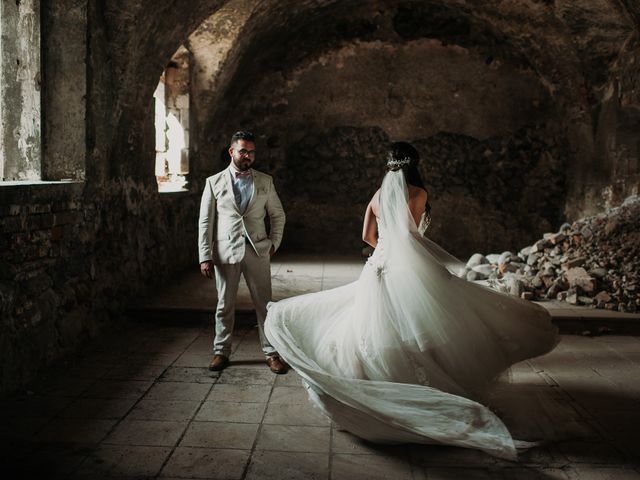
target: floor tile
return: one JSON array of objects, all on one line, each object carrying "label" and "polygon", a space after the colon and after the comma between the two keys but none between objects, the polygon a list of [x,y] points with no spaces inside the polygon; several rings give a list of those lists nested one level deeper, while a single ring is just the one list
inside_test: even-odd
[{"label": "floor tile", "polygon": [[205,401],[202,405],[195,419],[197,421],[231,422],[240,423],[260,423],[264,415],[266,404],[262,403],[235,402],[213,401]]},{"label": "floor tile", "polygon": [[250,450],[200,448],[178,447],[173,454],[162,471],[160,478],[168,477],[234,480],[242,478],[243,473],[249,458]]},{"label": "floor tile", "polygon": [[253,454],[245,480],[326,480],[328,477],[329,455],[325,453],[303,453],[268,451],[258,451]]},{"label": "floor tile", "polygon": [[211,384],[216,382],[219,376],[219,372],[211,372],[205,367],[190,367],[172,366],[167,368],[160,378],[160,382],[178,382]]},{"label": "floor tile", "polygon": [[275,386],[270,401],[271,404],[309,404],[308,394],[305,388],[301,387]]},{"label": "floor tile", "polygon": [[270,385],[274,383],[276,375],[270,371],[265,363],[263,367],[230,367],[224,370],[220,376],[218,383],[223,384],[250,385]]},{"label": "floor tile", "polygon": [[37,437],[39,441],[51,443],[65,442],[74,443],[96,443],[101,441],[116,424],[116,420],[82,419],[56,419],[47,424]]},{"label": "floor tile", "polygon": [[264,420],[264,424],[295,425],[326,426],[330,425],[331,420],[308,402],[305,404],[287,404],[271,403],[268,405],[266,414]]},{"label": "floor tile", "polygon": [[377,455],[384,452],[396,455],[406,455],[408,446],[402,445],[380,445],[365,441],[345,431],[341,431],[335,428],[332,431],[332,453],[359,454]]},{"label": "floor tile", "polygon": [[114,367],[105,374],[103,378],[115,380],[145,380],[154,381],[160,376],[167,367],[160,365],[130,364],[126,364],[118,365]]},{"label": "floor tile", "polygon": [[141,397],[152,385],[152,381],[122,380],[108,380],[104,379],[97,382],[82,395],[86,398],[125,398],[136,399]]},{"label": "floor tile", "polygon": [[191,419],[200,405],[200,401],[168,400],[154,400],[150,398],[143,398],[128,415],[127,419],[138,420],[155,420],[178,421],[187,421]]},{"label": "floor tile", "polygon": [[211,388],[211,384],[191,383],[167,382],[161,382],[153,385],[145,397],[146,399],[159,400],[175,400],[198,401],[202,401],[206,396]]},{"label": "floor tile", "polygon": [[175,445],[187,426],[187,422],[162,421],[150,420],[134,420],[124,419],[104,441],[105,444],[148,446],[171,446]]},{"label": "floor tile", "polygon": [[331,475],[331,480],[351,480],[358,479],[385,480],[412,480],[412,471],[405,459],[375,455],[364,455],[336,454],[332,456]]},{"label": "floor tile", "polygon": [[250,402],[265,403],[268,401],[271,390],[271,386],[265,385],[244,385],[222,384],[215,384],[206,400],[213,401],[242,402]]},{"label": "floor tile", "polygon": [[256,447],[257,450],[268,450],[294,452],[325,453],[329,453],[330,427],[302,426],[263,425],[261,429]]},{"label": "floor tile", "polygon": [[167,447],[133,446],[102,445],[97,449],[90,453],[80,466],[76,472],[76,476],[98,476],[103,475],[113,477],[152,477],[157,475],[164,462],[171,452],[171,448]]},{"label": "floor tile", "polygon": [[96,398],[80,398],[73,401],[69,406],[59,413],[58,417],[65,418],[107,419],[118,419],[124,417],[127,412],[131,409],[137,400],[134,398],[112,398],[108,399]]},{"label": "floor tile", "polygon": [[238,449],[252,449],[259,425],[255,424],[241,423],[199,422],[192,422],[180,443],[180,446],[191,447],[223,448]]}]

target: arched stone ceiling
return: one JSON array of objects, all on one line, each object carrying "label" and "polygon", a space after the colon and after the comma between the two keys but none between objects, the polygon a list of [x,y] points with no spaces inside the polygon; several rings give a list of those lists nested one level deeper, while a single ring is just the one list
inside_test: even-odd
[{"label": "arched stone ceiling", "polygon": [[[370,30],[371,25],[358,19],[358,12],[397,8],[395,28],[399,41],[420,37],[438,38],[444,42],[500,50],[506,55],[523,59],[535,70],[566,113],[567,121],[585,123],[590,114],[589,104],[595,102],[608,76],[608,69],[638,24],[639,6],[630,0],[521,0],[517,1],[469,0],[394,1],[280,0],[253,2],[215,0],[186,1],[114,0],[96,7],[96,25],[103,33],[115,92],[110,103],[112,123],[118,127],[117,144],[127,144],[128,156],[136,157],[145,151],[144,128],[150,106],[150,99],[158,77],[171,55],[200,26],[214,20],[235,2],[237,8],[251,9],[226,64],[234,66],[217,84],[218,91],[230,98],[238,91],[249,87],[254,75],[265,68],[278,68],[280,62],[295,62],[340,41],[373,38],[390,33]],[[576,146],[584,143],[586,134],[574,131]],[[227,21],[241,20],[232,8],[227,10]],[[430,21],[427,28],[411,20],[413,16]],[[334,18],[343,18],[342,23],[335,24]]]}]

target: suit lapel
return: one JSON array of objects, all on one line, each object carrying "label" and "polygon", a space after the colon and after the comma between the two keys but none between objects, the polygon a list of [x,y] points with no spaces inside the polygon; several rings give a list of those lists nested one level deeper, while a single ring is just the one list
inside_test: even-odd
[{"label": "suit lapel", "polygon": [[253,205],[255,201],[257,189],[258,189],[258,185],[257,182],[259,177],[256,176],[253,169],[251,169],[251,173],[253,180],[253,187],[251,196],[246,208],[245,213],[249,211]]},{"label": "suit lapel", "polygon": [[242,214],[241,213],[237,204],[234,191],[232,178],[233,172],[232,173],[230,166],[225,173],[224,173],[228,179],[226,180],[227,184],[228,195],[230,196],[230,200],[233,204],[236,211],[240,214]]}]

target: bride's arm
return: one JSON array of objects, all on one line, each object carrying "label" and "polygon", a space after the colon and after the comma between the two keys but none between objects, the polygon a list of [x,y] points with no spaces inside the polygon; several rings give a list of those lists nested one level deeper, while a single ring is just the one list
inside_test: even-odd
[{"label": "bride's arm", "polygon": [[363,241],[368,244],[374,248],[377,246],[377,239],[378,235],[376,217],[373,210],[373,205],[376,195],[372,199],[369,203],[366,210],[364,220],[362,237]]}]

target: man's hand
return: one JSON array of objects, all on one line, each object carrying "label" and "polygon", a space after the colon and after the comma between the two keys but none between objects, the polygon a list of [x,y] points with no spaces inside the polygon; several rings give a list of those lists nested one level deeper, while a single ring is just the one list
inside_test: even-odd
[{"label": "man's hand", "polygon": [[213,279],[213,263],[211,260],[203,262],[200,265],[201,273],[206,277],[210,279]]},{"label": "man's hand", "polygon": [[272,245],[270,249],[269,253],[270,257],[271,255],[272,257],[275,252],[275,247]]}]

